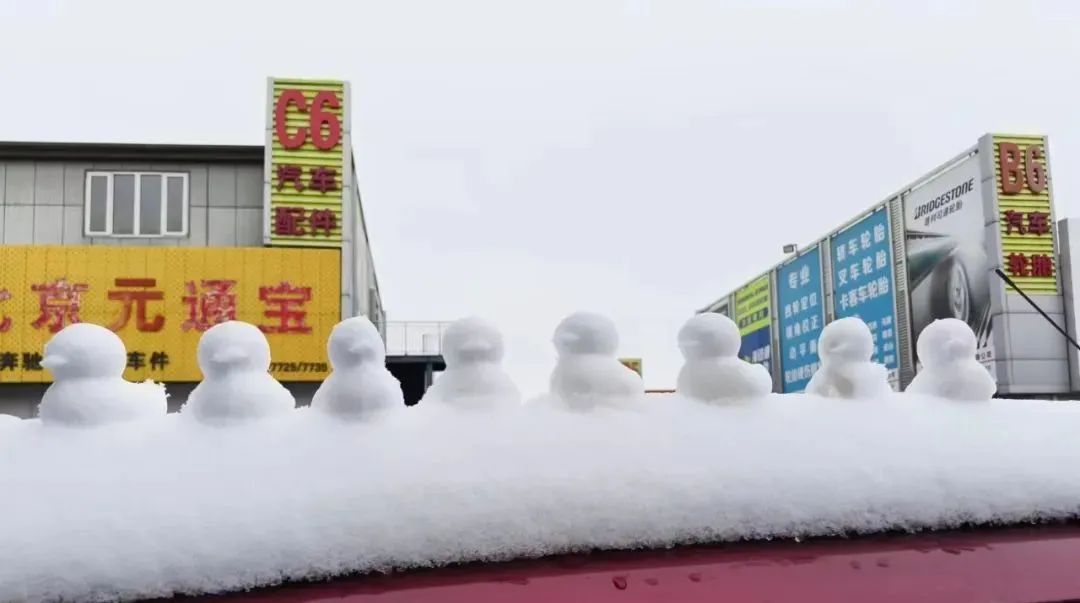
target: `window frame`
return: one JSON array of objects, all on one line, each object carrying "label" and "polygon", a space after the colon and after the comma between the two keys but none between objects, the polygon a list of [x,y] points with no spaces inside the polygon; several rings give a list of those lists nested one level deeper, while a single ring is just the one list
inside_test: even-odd
[{"label": "window frame", "polygon": [[[190,172],[150,170],[88,170],[85,175],[84,214],[83,235],[89,238],[119,238],[132,239],[181,238],[189,236],[190,196]],[[114,178],[118,175],[122,176],[129,175],[134,177],[133,234],[113,234],[114,194]],[[161,180],[161,216],[159,233],[141,233],[141,181],[143,176],[158,176]],[[92,231],[91,226],[92,182],[94,177],[106,177],[106,198],[105,217],[106,229],[102,231]],[[181,231],[167,232],[169,207],[168,196],[168,188],[169,178],[180,178],[182,182],[181,197]]]}]

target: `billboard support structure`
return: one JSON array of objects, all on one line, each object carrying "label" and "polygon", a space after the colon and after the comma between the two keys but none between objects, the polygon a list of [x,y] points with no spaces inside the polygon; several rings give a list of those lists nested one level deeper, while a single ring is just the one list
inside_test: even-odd
[{"label": "billboard support structure", "polygon": [[[1001,268],[1057,323],[1065,323],[1065,303],[1061,294],[1058,243],[1055,234],[1056,217],[1053,205],[1054,179],[1051,171],[1047,138],[1043,136],[988,134],[979,139],[979,162],[981,171],[987,251],[990,258],[987,274],[992,280],[990,303],[999,394],[1056,394],[1071,390],[1067,343],[1057,338],[1057,332],[1020,297],[1008,290],[1004,282],[990,273]],[[1037,256],[1041,260],[1037,266],[1033,261]]]},{"label": "billboard support structure", "polygon": [[1080,346],[1070,334],[1056,322],[1026,293],[1000,268],[996,268],[995,273],[1003,280],[1030,305],[1051,325],[1075,348],[1080,352]]}]

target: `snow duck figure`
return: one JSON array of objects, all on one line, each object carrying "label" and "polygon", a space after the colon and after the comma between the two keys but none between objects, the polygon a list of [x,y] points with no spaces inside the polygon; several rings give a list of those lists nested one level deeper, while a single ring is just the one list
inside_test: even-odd
[{"label": "snow duck figure", "polygon": [[579,312],[566,317],[556,328],[553,341],[558,353],[558,359],[550,381],[551,393],[573,410],[587,410],[600,406],[612,406],[616,407],[632,405],[644,395],[644,388],[640,376],[617,360],[618,336],[614,323],[604,316],[585,312]]},{"label": "snow duck figure", "polygon": [[198,363],[205,379],[191,392],[183,411],[193,415],[196,420],[206,423],[233,423],[287,413],[295,408],[295,400],[291,393],[269,374],[271,357],[269,344],[265,336],[256,326],[240,321],[228,321],[213,326],[203,333],[197,348]]},{"label": "snow duck figure", "polygon": [[403,392],[400,382],[386,368],[385,344],[378,330],[368,318],[360,316],[347,319],[337,324],[331,332],[327,346],[332,372],[316,391],[312,400],[312,408],[330,415],[349,420],[365,420],[387,411],[405,408]]},{"label": "snow duck figure", "polygon": [[917,350],[922,367],[906,390],[907,393],[927,395],[954,400],[969,401],[990,400],[996,392],[996,383],[985,367],[976,360],[977,341],[973,331],[965,321],[953,318],[935,320],[924,328],[918,339]]},{"label": "snow duck figure", "polygon": [[678,345],[686,361],[677,377],[677,393],[688,398],[709,402],[720,402],[767,396],[772,391],[772,378],[765,366],[749,363],[737,357],[742,340],[737,325],[729,317],[716,313],[703,313],[690,318],[678,333]]},{"label": "snow duck figure", "polygon": [[442,353],[446,363],[446,368],[429,390],[424,399],[450,407],[473,409],[484,409],[520,406],[522,399],[521,392],[501,365],[504,355],[504,343],[502,335],[496,327],[480,318],[470,317],[456,321],[446,328],[442,341]]},{"label": "snow duck figure", "polygon": [[872,361],[875,349],[872,333],[864,322],[854,317],[845,317],[837,320],[825,326],[820,337],[818,348],[821,364],[808,383],[805,393],[834,398],[860,399],[879,397],[893,393],[888,381],[888,371],[884,366]]},{"label": "snow duck figure", "polygon": [[166,393],[164,387],[151,381],[136,383],[127,381],[122,377],[127,364],[127,353],[124,343],[114,332],[102,326],[86,323],[76,323],[63,328],[46,344],[41,365],[53,375],[54,380],[45,393],[38,411],[43,424],[57,424],[73,426],[91,426],[164,416],[167,411]]}]

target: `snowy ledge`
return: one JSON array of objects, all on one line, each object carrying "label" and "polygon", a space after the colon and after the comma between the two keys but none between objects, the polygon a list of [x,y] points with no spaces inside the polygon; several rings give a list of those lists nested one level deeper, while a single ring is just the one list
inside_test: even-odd
[{"label": "snowy ledge", "polygon": [[1006,523],[1076,516],[1080,503],[1080,405],[1008,400],[964,404],[908,395],[854,402],[788,394],[721,408],[670,397],[652,397],[642,409],[565,413],[540,404],[497,413],[452,412],[434,407],[413,407],[367,423],[339,423],[306,410],[244,426],[210,428],[176,415],[140,423],[90,429],[47,427],[36,421],[0,423],[0,601],[96,601],[228,591],[301,579],[586,550],[655,547],[729,540],[944,528],[969,523]]}]

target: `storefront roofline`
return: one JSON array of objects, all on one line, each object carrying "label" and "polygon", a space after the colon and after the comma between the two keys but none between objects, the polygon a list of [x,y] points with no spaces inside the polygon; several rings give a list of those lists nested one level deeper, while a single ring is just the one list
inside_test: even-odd
[{"label": "storefront roofline", "polygon": [[10,142],[0,141],[0,160],[28,160],[59,161],[68,160],[113,161],[194,162],[249,163],[261,164],[264,159],[264,146],[147,144],[111,143],[29,142]]}]

